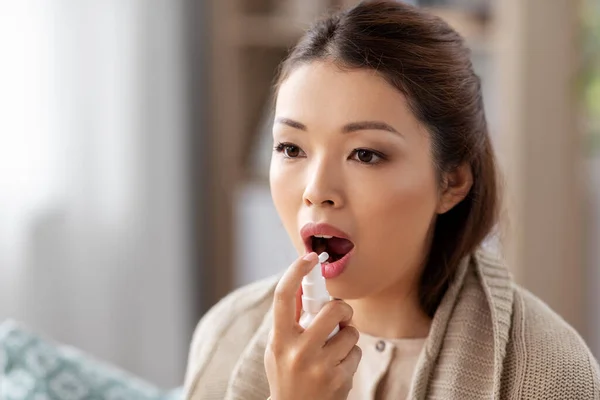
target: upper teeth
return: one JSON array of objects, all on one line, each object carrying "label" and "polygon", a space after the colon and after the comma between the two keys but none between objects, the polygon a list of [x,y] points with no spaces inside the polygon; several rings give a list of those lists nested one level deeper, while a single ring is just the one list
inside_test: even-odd
[{"label": "upper teeth", "polygon": [[330,239],[334,236],[324,235],[314,235],[314,237],[319,238]]}]

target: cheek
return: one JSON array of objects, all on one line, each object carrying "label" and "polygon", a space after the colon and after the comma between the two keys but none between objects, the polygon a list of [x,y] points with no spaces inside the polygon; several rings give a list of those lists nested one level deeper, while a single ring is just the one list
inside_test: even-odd
[{"label": "cheek", "polygon": [[[271,162],[269,181],[272,199],[277,212],[288,234],[291,238],[295,238],[299,229],[297,226],[297,218],[302,199],[302,184],[299,176],[294,176],[294,168],[287,168],[276,161]],[[298,246],[298,243],[293,243]]]},{"label": "cheek", "polygon": [[361,207],[364,213],[360,220],[365,221],[365,226],[370,226],[369,231],[376,233],[371,236],[373,246],[379,246],[383,243],[390,243],[386,247],[397,256],[396,252],[405,252],[421,249],[426,240],[427,235],[437,204],[437,186],[433,170],[423,169],[412,169],[412,173],[403,173],[397,172],[383,177],[379,180],[371,180],[373,187],[368,190],[372,193],[368,198],[368,203]]},{"label": "cheek", "polygon": [[269,175],[271,193],[274,204],[281,218],[285,222],[287,209],[290,205],[290,194],[289,185],[294,183],[285,178],[290,174],[286,174],[282,167],[278,163],[277,161],[272,161],[270,171],[270,177]]}]

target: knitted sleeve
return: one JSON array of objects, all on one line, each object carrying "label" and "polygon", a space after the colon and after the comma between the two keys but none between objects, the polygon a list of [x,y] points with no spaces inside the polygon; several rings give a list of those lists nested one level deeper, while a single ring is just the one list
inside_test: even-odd
[{"label": "knitted sleeve", "polygon": [[230,375],[245,347],[259,325],[270,305],[272,296],[272,290],[278,278],[271,277],[239,289],[230,294],[209,310],[199,323],[194,333],[190,348],[184,388],[187,399],[209,399],[222,400],[227,390]]},{"label": "knitted sleeve", "polygon": [[565,399],[600,400],[600,369],[597,362],[578,333],[542,302],[526,291],[521,291],[522,298],[517,307],[522,308],[521,318],[514,321],[512,357],[508,358],[504,373],[506,380],[513,383],[510,394],[505,398],[513,398],[555,400]]}]

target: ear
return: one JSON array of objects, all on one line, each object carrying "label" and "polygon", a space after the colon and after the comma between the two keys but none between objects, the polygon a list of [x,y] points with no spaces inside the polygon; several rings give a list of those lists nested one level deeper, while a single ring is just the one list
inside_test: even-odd
[{"label": "ear", "polygon": [[470,164],[464,163],[457,167],[452,171],[444,174],[443,179],[443,183],[436,211],[439,214],[444,214],[450,210],[463,200],[468,195],[473,183],[473,177]]}]

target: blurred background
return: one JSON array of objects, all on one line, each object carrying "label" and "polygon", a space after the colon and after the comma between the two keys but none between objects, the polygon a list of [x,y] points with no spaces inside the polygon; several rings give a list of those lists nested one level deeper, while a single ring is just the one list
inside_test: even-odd
[{"label": "blurred background", "polygon": [[[13,318],[58,341],[68,343],[164,387],[181,385],[193,328],[203,313],[231,289],[284,269],[296,257],[270,200],[267,175],[270,152],[270,86],[278,64],[309,22],[332,7],[348,7],[356,1],[326,0],[0,0],[0,321]],[[464,35],[472,50],[473,63],[482,80],[489,122],[506,181],[506,220],[500,247],[518,281],[546,301],[581,333],[600,357],[600,172],[600,0],[412,0],[442,17]]]}]

